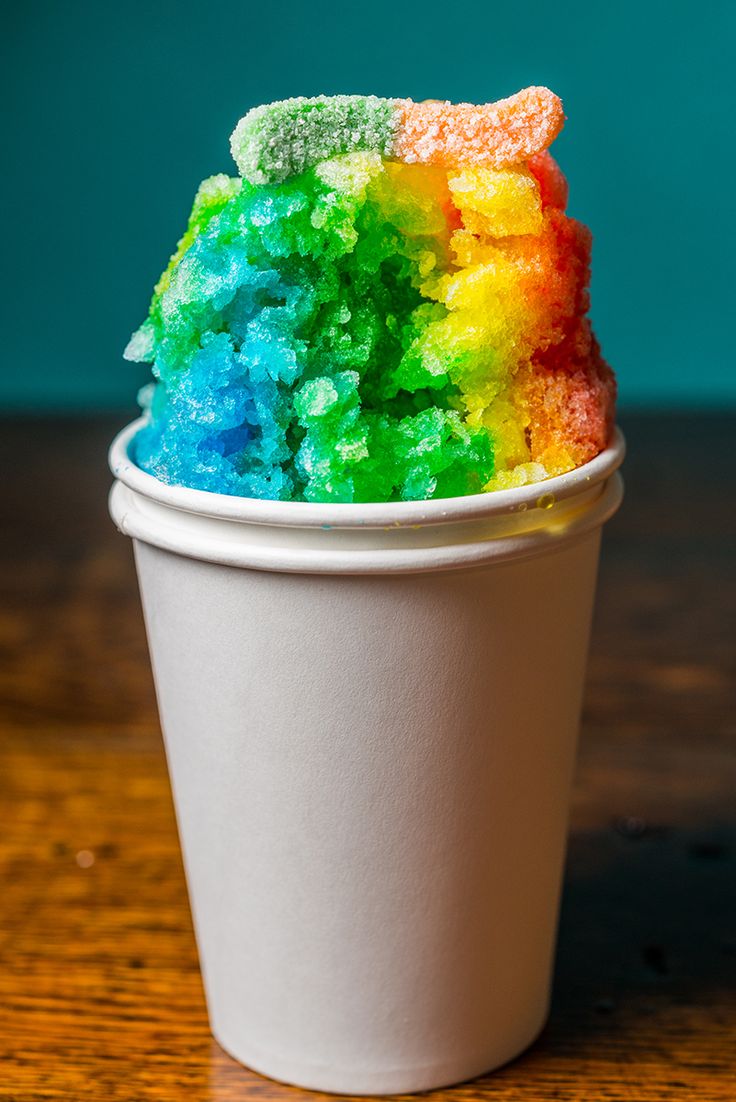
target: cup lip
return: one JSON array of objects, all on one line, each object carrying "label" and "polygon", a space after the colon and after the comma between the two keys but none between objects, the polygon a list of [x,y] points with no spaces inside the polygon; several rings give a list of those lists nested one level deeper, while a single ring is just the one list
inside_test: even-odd
[{"label": "cup lip", "polygon": [[109,449],[109,466],[114,477],[130,489],[150,500],[186,513],[243,523],[273,526],[313,528],[381,528],[454,523],[509,514],[537,507],[543,497],[558,502],[582,493],[603,482],[619,468],[624,459],[626,444],[621,430],[617,427],[608,446],[589,462],[564,474],[520,487],[477,494],[417,501],[357,503],[313,503],[250,498],[218,493],[165,483],[137,466],[130,454],[130,444],[147,422],[146,417],[140,417],[129,424],[116,435]]}]

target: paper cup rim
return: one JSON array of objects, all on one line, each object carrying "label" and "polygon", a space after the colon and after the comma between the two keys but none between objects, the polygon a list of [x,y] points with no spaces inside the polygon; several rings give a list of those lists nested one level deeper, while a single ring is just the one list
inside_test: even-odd
[{"label": "paper cup rim", "polygon": [[560,502],[586,491],[608,479],[623,463],[626,447],[623,433],[617,427],[609,445],[589,462],[569,472],[521,487],[477,494],[417,501],[377,503],[314,503],[260,499],[217,493],[164,483],[138,466],[130,454],[130,447],[136,435],[146,424],[146,418],[138,418],[120,431],[113,440],[109,452],[110,469],[115,478],[131,490],[150,500],[185,513],[243,523],[278,527],[360,529],[401,527],[417,525],[448,524],[502,516],[537,507],[544,497]]}]

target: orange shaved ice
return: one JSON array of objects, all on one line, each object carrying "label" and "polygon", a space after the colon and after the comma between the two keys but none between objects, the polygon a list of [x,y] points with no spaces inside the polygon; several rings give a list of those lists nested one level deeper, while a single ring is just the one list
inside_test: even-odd
[{"label": "orange shaved ice", "polygon": [[542,207],[551,206],[564,211],[567,205],[569,188],[566,178],[554,158],[548,150],[544,150],[528,158],[527,164],[529,171],[535,176],[540,189]]}]

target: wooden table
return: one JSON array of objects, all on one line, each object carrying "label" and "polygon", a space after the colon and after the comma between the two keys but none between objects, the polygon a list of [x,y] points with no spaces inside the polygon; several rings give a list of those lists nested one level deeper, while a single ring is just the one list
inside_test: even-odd
[{"label": "wooden table", "polygon": [[[120,420],[7,421],[2,427],[3,541],[0,689],[0,860],[2,875],[0,950],[0,1100],[204,1100],[295,1099],[298,1093],[244,1070],[221,1051],[208,1031],[129,543],[115,531],[106,514],[105,446]],[[606,532],[573,810],[553,1009],[547,1029],[527,1054],[484,1080],[436,1093],[456,1100],[690,1100],[736,1100],[736,786],[734,661],[736,516],[732,476],[736,422],[732,417],[625,417],[630,449],[625,506]]]}]

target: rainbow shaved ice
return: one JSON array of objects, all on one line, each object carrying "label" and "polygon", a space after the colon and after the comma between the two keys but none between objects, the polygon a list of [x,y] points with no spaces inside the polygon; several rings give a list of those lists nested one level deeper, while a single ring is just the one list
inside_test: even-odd
[{"label": "rainbow shaved ice", "polygon": [[498,103],[482,106],[345,96],[290,100],[253,110],[240,121],[230,142],[241,177],[214,176],[200,185],[185,234],[156,288],[148,318],[131,339],[126,358],[152,363],[155,381],[141,393],[147,421],[133,442],[133,455],[140,467],[164,481],[222,493],[280,500],[359,502],[446,497],[508,488],[546,479],[584,464],[606,447],[612,431],[616,385],[587,320],[591,236],[584,226],[566,215],[567,182],[547,148],[563,125],[561,101],[545,88],[531,88]]}]

